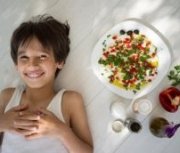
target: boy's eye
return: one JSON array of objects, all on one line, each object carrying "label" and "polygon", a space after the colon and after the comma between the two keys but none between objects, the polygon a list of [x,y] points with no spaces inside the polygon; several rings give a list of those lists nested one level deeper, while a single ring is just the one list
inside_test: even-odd
[{"label": "boy's eye", "polygon": [[22,60],[27,60],[29,58],[26,56],[20,56],[19,59]]},{"label": "boy's eye", "polygon": [[45,60],[47,57],[47,55],[41,55],[40,58],[40,60]]}]

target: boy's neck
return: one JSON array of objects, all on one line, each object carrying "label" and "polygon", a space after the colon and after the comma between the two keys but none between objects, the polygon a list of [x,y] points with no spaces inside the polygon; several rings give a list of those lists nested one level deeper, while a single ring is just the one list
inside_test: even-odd
[{"label": "boy's neck", "polygon": [[49,86],[48,86],[40,88],[34,88],[26,87],[25,93],[25,97],[29,100],[34,101],[32,102],[37,102],[46,101],[52,99],[54,97],[55,93],[53,86],[53,85]]}]

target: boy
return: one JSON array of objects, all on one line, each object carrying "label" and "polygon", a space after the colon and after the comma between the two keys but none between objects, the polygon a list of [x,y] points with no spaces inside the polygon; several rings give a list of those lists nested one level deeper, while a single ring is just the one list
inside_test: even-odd
[{"label": "boy", "polygon": [[89,129],[83,101],[81,95],[74,91],[67,91],[63,89],[56,93],[54,89],[54,81],[58,73],[63,67],[66,58],[69,52],[69,26],[66,24],[62,24],[51,16],[44,15],[35,17],[32,21],[22,23],[14,32],[11,39],[11,56],[19,74],[25,85],[14,88],[8,88],[3,90],[0,95],[0,133],[4,133],[2,144],[2,153],[20,153],[31,152],[35,153],[40,151],[44,153],[92,153],[92,141]]}]

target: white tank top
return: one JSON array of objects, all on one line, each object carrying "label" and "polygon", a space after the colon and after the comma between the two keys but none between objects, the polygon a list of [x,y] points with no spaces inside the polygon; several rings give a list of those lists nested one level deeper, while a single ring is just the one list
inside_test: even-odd
[{"label": "white tank top", "polygon": [[[7,132],[5,132],[4,135],[2,144],[1,153],[68,153],[68,152],[64,145],[57,139],[48,137],[44,137],[36,139],[31,140],[27,140],[22,136],[13,133]],[[63,89],[56,94],[48,106],[47,109],[55,114],[61,121],[65,123],[61,109],[61,105],[62,99],[61,101],[59,100],[63,98],[62,97],[65,90]],[[11,108],[18,105],[20,102],[22,94],[25,88],[24,86],[18,86],[15,90],[12,97],[9,102],[5,110],[5,112]]]}]

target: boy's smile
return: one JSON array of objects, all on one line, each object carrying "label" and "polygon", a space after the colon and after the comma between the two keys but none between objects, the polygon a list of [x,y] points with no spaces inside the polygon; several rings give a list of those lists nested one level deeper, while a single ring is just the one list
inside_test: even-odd
[{"label": "boy's smile", "polygon": [[24,74],[29,78],[32,79],[37,79],[44,75],[44,72],[38,71],[31,71],[27,73]]}]

